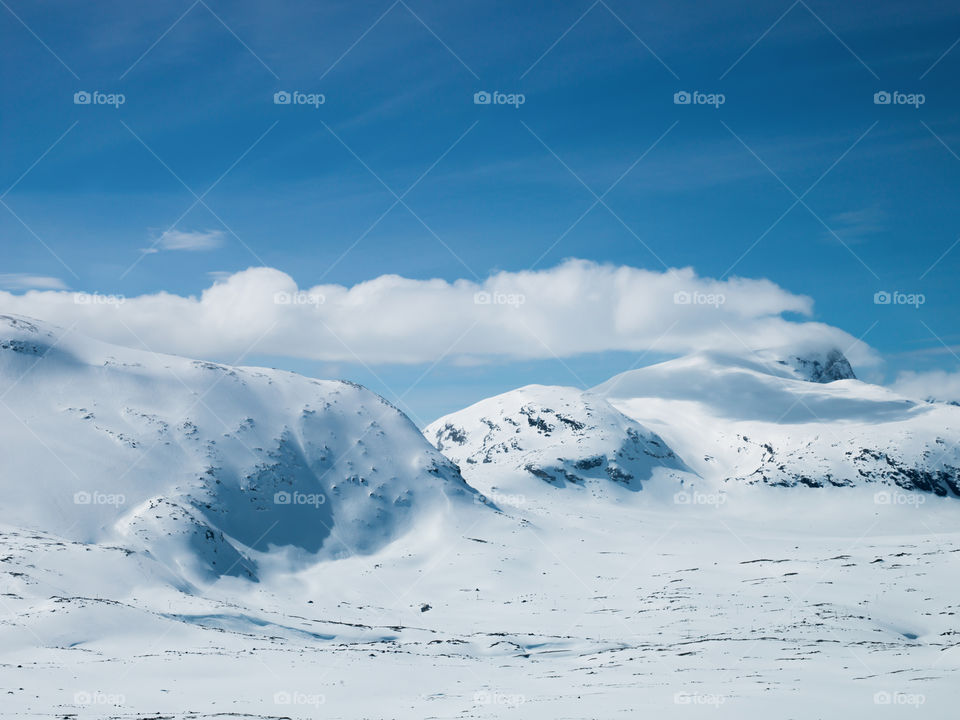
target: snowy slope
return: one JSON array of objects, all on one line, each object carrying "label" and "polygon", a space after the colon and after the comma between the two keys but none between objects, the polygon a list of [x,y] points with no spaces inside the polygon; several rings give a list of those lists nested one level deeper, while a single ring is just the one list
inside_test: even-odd
[{"label": "snowy slope", "polygon": [[[0,681],[5,716],[31,719],[199,718],[625,718],[647,713],[666,718],[953,717],[960,698],[956,584],[960,563],[959,503],[924,494],[870,486],[840,490],[724,483],[730,493],[702,495],[713,502],[661,502],[682,484],[710,490],[711,483],[684,469],[686,456],[706,474],[721,462],[698,459],[708,448],[729,467],[751,467],[758,432],[781,433],[777,442],[856,430],[911,454],[948,408],[914,403],[849,378],[821,384],[827,365],[703,357],[624,376],[613,391],[614,403],[649,420],[630,420],[597,395],[568,388],[526,388],[481,403],[434,425],[431,434],[486,494],[501,487],[517,492],[491,510],[399,412],[353,384],[313,381],[286,373],[201,363],[102,345],[38,322],[6,317],[0,325]],[[830,420],[767,419],[801,398]]]},{"label": "snowy slope", "polygon": [[143,551],[189,579],[234,575],[256,578],[261,562],[292,562],[370,552],[401,535],[428,512],[440,512],[452,502],[470,505],[470,492],[453,464],[427,444],[407,417],[374,393],[351,383],[312,380],[281,371],[226,366],[106,345],[50,325],[20,317],[0,316],[0,522],[41,530],[80,542],[108,542]]},{"label": "snowy slope", "polygon": [[[684,465],[661,438],[621,413],[600,397],[567,387],[531,385],[487,399],[436,421],[425,429],[424,434],[442,452],[457,463],[468,478],[495,473],[522,473],[556,486],[588,484],[595,488],[611,483],[636,491],[656,474],[668,471],[684,471]],[[483,479],[476,479],[476,486],[483,487]]]},{"label": "snowy slope", "polygon": [[376,551],[279,574],[265,573],[259,584],[227,576],[197,594],[144,582],[142,555],[103,545],[83,545],[0,526],[0,683],[5,717],[35,720],[266,718],[520,718],[582,720],[637,717],[638,707],[664,718],[778,719],[954,718],[960,697],[960,649],[956,580],[960,567],[959,504],[952,500],[914,493],[924,503],[875,505],[872,489],[741,488],[723,505],[664,506],[648,492],[621,492],[622,503],[544,484],[543,496],[504,513],[444,514]]},{"label": "snowy slope", "polygon": [[[635,490],[654,475],[667,475],[689,487],[712,490],[747,484],[820,487],[877,484],[954,496],[960,495],[960,407],[915,401],[878,386],[859,381],[845,356],[836,348],[810,352],[770,351],[747,355],[702,352],[618,375],[588,392],[562,387],[530,386],[488,399],[438,420],[425,429],[426,437],[459,465],[468,481],[483,492],[503,488],[521,471],[555,485],[604,478]],[[518,481],[509,485],[514,493],[531,487]]]},{"label": "snowy slope", "polygon": [[737,357],[712,353],[701,353],[623,373],[592,389],[622,412],[658,432],[696,472],[705,478],[774,485],[847,486],[864,483],[879,483],[944,495],[960,495],[960,407],[912,401],[884,388],[858,381],[841,352],[781,359],[770,356]]}]

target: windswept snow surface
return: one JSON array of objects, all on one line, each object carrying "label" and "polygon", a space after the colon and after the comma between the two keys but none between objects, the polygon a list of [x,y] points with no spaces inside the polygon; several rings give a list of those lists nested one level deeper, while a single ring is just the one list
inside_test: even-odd
[{"label": "windswept snow surface", "polygon": [[[0,324],[0,501],[0,690],[4,718],[637,718],[953,718],[960,698],[960,604],[956,590],[960,559],[957,499],[878,483],[812,489],[698,477],[668,435],[672,425],[651,413],[649,422],[623,416],[595,394],[536,388],[518,406],[538,402],[540,423],[523,427],[519,463],[495,450],[507,437],[480,435],[458,444],[471,488],[398,412],[365,389],[269,371],[213,365],[105,346],[39,323],[15,317]],[[526,469],[524,457],[564,472],[585,456],[603,458],[575,481],[549,482]],[[326,503],[272,502],[275,492],[330,492]],[[797,380],[788,369],[776,379],[841,391],[848,379],[823,385]],[[516,396],[483,411],[515,418]],[[466,463],[465,458],[490,450],[497,462]],[[607,468],[633,468],[630,482],[612,477]],[[558,416],[595,428],[585,437]],[[225,571],[231,547],[243,572]],[[662,393],[632,399],[678,403]],[[848,393],[861,408],[867,388]],[[882,405],[901,401],[874,390]],[[677,431],[684,450],[694,442]]]},{"label": "windswept snow surface", "polygon": [[953,718],[960,698],[957,579],[960,568],[960,537],[955,500],[903,493],[903,500],[878,505],[869,490],[748,487],[722,501],[702,494],[686,504],[668,505],[652,494],[613,487],[601,498],[576,485],[560,488],[541,483],[524,495],[498,496],[502,512],[452,513],[419,527],[371,555],[356,555],[293,572],[264,573],[259,583],[227,575],[201,591],[186,593],[162,582],[142,556],[117,547],[70,543],[48,534],[4,529],[0,681],[6,718],[192,718],[196,717],[383,718],[797,718]]}]

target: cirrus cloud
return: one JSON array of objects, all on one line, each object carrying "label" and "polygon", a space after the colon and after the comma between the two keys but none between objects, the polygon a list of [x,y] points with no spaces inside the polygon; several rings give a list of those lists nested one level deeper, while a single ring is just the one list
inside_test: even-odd
[{"label": "cirrus cloud", "polygon": [[8,290],[42,289],[51,290],[63,290],[67,289],[67,285],[59,278],[47,276],[33,275],[26,273],[0,273],[0,288]]},{"label": "cirrus cloud", "polygon": [[941,370],[932,370],[923,372],[908,371],[901,372],[892,384],[892,388],[903,395],[921,400],[933,400],[949,402],[960,402],[960,372],[952,372]]},{"label": "cirrus cloud", "polygon": [[161,234],[158,238],[150,247],[141,249],[144,254],[151,254],[163,251],[188,251],[192,252],[214,250],[223,244],[225,236],[223,231],[219,230],[195,231],[183,231],[172,229]]}]

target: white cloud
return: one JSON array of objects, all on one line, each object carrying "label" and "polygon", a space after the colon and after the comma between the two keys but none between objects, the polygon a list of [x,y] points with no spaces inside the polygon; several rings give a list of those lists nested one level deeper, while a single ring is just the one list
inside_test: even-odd
[{"label": "white cloud", "polygon": [[25,290],[32,289],[55,290],[64,290],[68,287],[63,281],[56,277],[32,275],[21,273],[14,273],[12,274],[0,274],[0,288],[11,290]]},{"label": "white cloud", "polygon": [[944,401],[960,401],[960,372],[950,372],[939,370],[922,372],[906,371],[899,374],[892,385],[893,389],[906,396],[921,400],[933,399]]},{"label": "white cloud", "polygon": [[131,345],[131,331],[155,351],[232,360],[243,353],[308,358],[331,362],[424,363],[444,358],[466,362],[560,357],[613,350],[681,353],[710,348],[746,353],[748,348],[838,346],[855,364],[875,361],[873,350],[841,330],[820,323],[789,320],[783,314],[811,315],[812,299],[786,291],[770,281],[734,278],[724,281],[699,277],[689,268],[661,272],[572,260],[548,270],[496,273],[480,283],[467,280],[416,280],[388,274],[352,286],[324,285],[300,289],[288,274],[272,268],[252,268],[216,281],[198,297],[159,293],[126,298],[122,304],[75,303],[72,293],[50,291],[17,296],[0,292],[0,307],[63,325],[76,323],[79,330],[108,341]]},{"label": "white cloud", "polygon": [[203,251],[215,249],[221,246],[224,240],[224,232],[219,230],[195,231],[181,231],[173,229],[163,233],[152,247],[141,249],[146,254],[152,254],[162,250],[175,251]]}]

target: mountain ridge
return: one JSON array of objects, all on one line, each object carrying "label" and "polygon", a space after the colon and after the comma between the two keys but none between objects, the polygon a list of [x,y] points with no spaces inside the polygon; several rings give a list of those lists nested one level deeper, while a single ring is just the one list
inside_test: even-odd
[{"label": "mountain ridge", "polygon": [[[458,462],[469,483],[488,484],[482,465],[492,463],[505,473],[521,468],[545,481],[557,477],[557,473],[543,468],[545,455],[573,468],[589,454],[559,438],[537,449],[536,461],[526,462],[531,438],[520,439],[521,431],[515,417],[514,443],[492,442],[480,464],[476,437],[498,432],[509,413],[494,407],[505,398],[514,398],[514,416],[523,405],[518,399],[536,387],[541,409],[564,403],[603,403],[610,411],[631,421],[662,443],[678,461],[664,468],[690,475],[675,474],[673,478],[687,483],[694,478],[712,487],[746,485],[819,487],[876,484],[949,496],[960,496],[960,448],[949,438],[960,436],[960,408],[918,402],[858,379],[843,352],[833,348],[805,352],[771,351],[742,355],[705,351],[622,373],[587,391],[561,387],[529,386],[488,399],[435,421],[424,430],[428,439]],[[617,449],[607,446],[599,456],[612,457]]]}]

